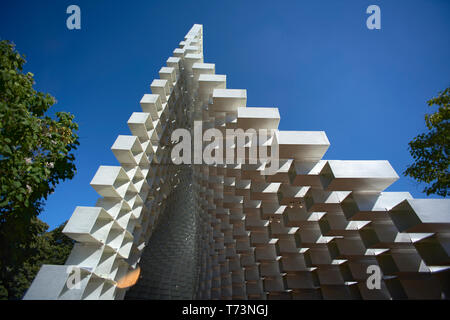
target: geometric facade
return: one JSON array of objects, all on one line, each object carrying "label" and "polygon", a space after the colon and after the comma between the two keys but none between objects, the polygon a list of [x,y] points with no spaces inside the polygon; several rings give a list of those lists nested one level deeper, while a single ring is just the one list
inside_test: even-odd
[{"label": "geometric facade", "polygon": [[[324,131],[278,131],[280,116],[277,108],[246,107],[247,90],[226,88],[226,75],[215,75],[215,65],[203,61],[203,26],[195,24],[190,30],[151,85],[151,94],[145,94],[140,102],[143,112],[133,112],[127,121],[131,134],[119,135],[111,149],[121,166],[100,166],[90,184],[101,195],[95,207],[77,207],[62,232],[77,242],[64,266],[43,265],[23,299],[448,299],[450,295],[450,202],[445,199],[415,199],[407,192],[383,192],[399,178],[388,161],[346,161],[322,159],[330,144]],[[177,142],[171,135],[181,127],[193,136],[215,127],[224,137],[222,151],[237,152],[236,143],[226,144],[227,129],[266,129],[268,134],[262,142],[250,133],[245,143],[243,162],[174,164],[172,150]],[[120,280],[139,266],[142,272],[136,284],[130,288],[120,287]],[[267,148],[268,154],[254,158],[251,147]],[[267,155],[278,153],[276,171],[268,170],[276,162]],[[69,285],[75,274],[79,277],[75,287]],[[203,149],[210,144],[204,141],[199,143]]]}]

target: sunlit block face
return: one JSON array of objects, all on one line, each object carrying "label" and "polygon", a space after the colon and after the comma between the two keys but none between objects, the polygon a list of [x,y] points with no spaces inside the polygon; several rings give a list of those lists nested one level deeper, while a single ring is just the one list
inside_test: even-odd
[{"label": "sunlit block face", "polygon": [[130,287],[136,284],[140,274],[140,268],[139,265],[136,269],[128,273],[120,279],[119,280],[117,283],[117,288],[121,288],[121,289]]}]

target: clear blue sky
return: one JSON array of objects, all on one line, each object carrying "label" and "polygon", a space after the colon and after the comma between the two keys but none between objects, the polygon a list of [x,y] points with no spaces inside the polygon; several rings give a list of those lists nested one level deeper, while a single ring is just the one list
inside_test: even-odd
[{"label": "clear blue sky", "polygon": [[[0,5],[0,38],[14,41],[19,51],[27,56],[26,70],[35,73],[36,89],[53,94],[58,102],[53,111],[68,111],[74,114],[79,125],[80,146],[76,154],[77,174],[73,180],[61,183],[49,198],[40,217],[53,228],[69,218],[77,205],[92,206],[99,197],[89,184],[99,165],[119,165],[110,149],[118,134],[130,134],[126,122],[133,111],[140,111],[139,101],[144,93],[150,93],[149,85],[174,49],[194,23],[204,24],[204,62],[216,63],[216,74],[227,74],[227,88],[247,89],[248,106],[278,107],[281,115],[280,130],[324,130],[332,143],[324,159],[355,160],[388,160],[401,177],[388,191],[409,191],[415,197],[424,198],[423,187],[401,174],[412,160],[406,146],[412,138],[425,130],[424,113],[432,111],[425,102],[450,84],[450,0],[412,0],[278,1],[194,1],[125,1],[59,0],[21,1],[3,0]],[[66,28],[66,8],[72,4],[80,5],[82,18],[80,31],[71,31]],[[366,26],[366,7],[376,3],[381,9],[381,30],[368,30]]]}]

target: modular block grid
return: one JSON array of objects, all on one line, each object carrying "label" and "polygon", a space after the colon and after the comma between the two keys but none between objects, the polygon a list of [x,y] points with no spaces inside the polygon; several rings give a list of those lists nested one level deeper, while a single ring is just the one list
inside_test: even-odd
[{"label": "modular block grid", "polygon": [[[448,199],[415,199],[407,192],[383,192],[400,177],[387,161],[355,161],[322,159],[330,144],[324,131],[278,131],[280,116],[277,108],[247,107],[247,90],[226,88],[226,75],[215,75],[215,65],[203,61],[203,26],[196,24],[189,31],[150,86],[152,94],[145,94],[140,102],[143,112],[133,112],[127,122],[132,135],[119,135],[111,149],[121,166],[100,166],[90,184],[101,196],[94,207],[77,207],[62,232],[77,242],[64,266],[43,265],[23,299],[123,299],[129,289],[131,298],[139,298],[139,290],[118,287],[118,281],[137,267],[156,230],[165,226],[158,222],[165,215],[178,219],[185,216],[169,214],[178,210],[192,213],[192,252],[191,267],[177,271],[189,278],[189,288],[182,294],[149,296],[154,298],[195,299],[449,299],[450,204]],[[226,135],[226,129],[268,129],[271,135],[264,143],[272,149],[276,143],[279,151],[279,167],[275,174],[266,174],[268,160],[263,158],[255,163],[173,165],[171,157],[171,133],[179,127],[194,132],[193,121],[202,121],[202,132],[214,127]],[[373,267],[381,271],[380,288],[369,288],[367,280]],[[154,257],[162,257],[171,240],[183,242],[175,236],[158,242]],[[67,266],[81,274],[81,280],[75,288],[69,288]],[[173,192],[182,193],[182,188],[189,188],[189,207],[173,199]],[[164,270],[142,270],[156,277],[164,277]],[[139,279],[136,287],[147,284]],[[159,289],[166,284],[160,280]],[[246,161],[251,156],[246,150]]]}]

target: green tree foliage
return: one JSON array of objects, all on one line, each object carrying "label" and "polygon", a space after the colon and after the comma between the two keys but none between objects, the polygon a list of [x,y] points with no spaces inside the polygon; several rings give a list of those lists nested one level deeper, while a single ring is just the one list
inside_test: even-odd
[{"label": "green tree foliage", "polygon": [[23,68],[25,61],[24,57],[16,51],[13,44],[5,40],[0,42],[0,279],[5,285],[13,276],[11,272],[29,258],[25,249],[29,247],[29,242],[35,240],[36,235],[42,233],[42,227],[36,222],[36,218],[42,209],[43,202],[59,182],[74,177],[75,170],[73,150],[78,146],[78,137],[74,132],[79,128],[73,120],[74,116],[65,112],[56,112],[56,119],[49,117],[46,113],[55,102],[53,97],[33,89],[34,81],[32,73],[24,73]]},{"label": "green tree foliage", "polygon": [[415,162],[407,168],[404,174],[413,178],[418,181],[429,184],[423,191],[428,195],[435,194],[445,197],[449,194],[448,188],[450,181],[449,165],[450,161],[449,157],[450,149],[450,87],[443,91],[436,97],[431,99],[427,102],[430,107],[434,105],[440,106],[435,113],[425,115],[426,124],[429,131],[419,135],[412,140],[409,144],[409,150]]},{"label": "green tree foliage", "polygon": [[43,263],[44,264],[56,264],[60,265],[64,264],[72,249],[75,242],[62,233],[65,223],[51,231],[47,231],[48,227],[44,222],[37,218],[33,218],[29,226],[29,231],[33,236],[31,241],[27,241],[19,244],[17,249],[22,259],[21,264],[7,266],[8,270],[7,277],[0,279],[0,299],[21,299],[30,285]]}]

